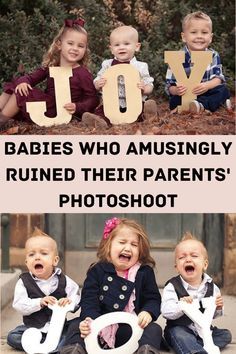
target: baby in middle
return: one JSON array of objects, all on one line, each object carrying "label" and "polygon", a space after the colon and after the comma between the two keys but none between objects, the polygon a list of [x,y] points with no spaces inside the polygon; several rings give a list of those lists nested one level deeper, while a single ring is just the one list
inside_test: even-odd
[{"label": "baby in middle", "polygon": [[[147,118],[156,116],[157,112],[157,106],[154,100],[146,100],[148,95],[152,94],[153,88],[153,83],[154,79],[150,76],[147,63],[138,61],[135,56],[135,52],[139,51],[141,46],[137,30],[131,26],[120,26],[113,30],[110,35],[110,49],[115,58],[111,59],[107,59],[103,61],[102,66],[97,75],[94,81],[95,88],[99,91],[101,91],[107,81],[103,76],[104,72],[111,66],[124,63],[133,65],[140,73],[140,82],[138,83],[138,87],[142,92],[143,108],[142,113],[138,116],[138,121],[141,121]],[[95,114],[87,112],[83,113],[82,121],[89,126],[94,127],[110,127],[112,122],[105,116],[102,103],[95,111]],[[121,112],[126,112],[126,103],[124,79],[121,74],[118,80],[119,102]]]}]

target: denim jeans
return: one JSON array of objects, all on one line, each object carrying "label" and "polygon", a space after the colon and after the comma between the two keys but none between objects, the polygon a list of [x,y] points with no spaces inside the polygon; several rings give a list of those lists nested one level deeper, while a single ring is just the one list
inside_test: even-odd
[{"label": "denim jeans", "polygon": [[[21,339],[23,334],[26,329],[28,329],[29,328],[24,325],[19,325],[14,329],[9,332],[7,337],[7,341],[8,345],[12,347],[17,350],[24,351],[24,350],[21,343]],[[59,343],[58,346],[58,348],[60,348],[64,345],[66,332],[67,326],[64,326],[63,332]],[[41,342],[43,342],[46,338],[46,333],[42,333],[42,338]]]},{"label": "denim jeans", "polygon": [[[212,112],[216,111],[221,105],[225,103],[226,99],[230,98],[230,94],[228,89],[225,84],[221,84],[212,89],[208,90],[208,91],[201,95],[197,96],[197,101],[201,103],[203,103],[202,104],[206,110],[208,110]],[[170,99],[169,105],[171,110],[175,109],[177,106],[181,105],[181,96],[171,96]]]},{"label": "denim jeans", "polygon": [[27,328],[25,325],[19,325],[14,329],[9,332],[7,337],[7,341],[8,345],[14,348],[15,349],[22,351],[24,351],[24,350],[21,344],[21,339],[24,332]]},{"label": "denim jeans", "polygon": [[[185,326],[177,326],[165,329],[165,338],[168,343],[174,350],[178,354],[208,354],[203,348],[203,342],[201,338],[197,335],[189,328]],[[226,329],[218,329],[217,327],[213,327],[212,335],[214,344],[220,348],[224,348],[228,344],[230,343],[232,339],[231,332]]]}]

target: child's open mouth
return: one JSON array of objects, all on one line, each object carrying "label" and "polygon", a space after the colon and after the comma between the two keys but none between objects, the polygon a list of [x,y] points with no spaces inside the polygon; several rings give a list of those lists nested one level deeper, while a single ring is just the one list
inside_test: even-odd
[{"label": "child's open mouth", "polygon": [[42,270],[43,269],[43,265],[41,264],[36,264],[34,268],[36,269],[34,270]]},{"label": "child's open mouth", "polygon": [[127,255],[122,255],[122,253],[119,257],[119,260],[124,261],[129,261],[131,258],[131,256]]},{"label": "child's open mouth", "polygon": [[185,268],[186,273],[188,274],[192,274],[194,271],[194,267],[191,265],[187,265]]}]

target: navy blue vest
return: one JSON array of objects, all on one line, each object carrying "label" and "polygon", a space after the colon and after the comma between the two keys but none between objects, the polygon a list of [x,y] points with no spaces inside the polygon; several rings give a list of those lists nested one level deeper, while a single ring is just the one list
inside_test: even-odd
[{"label": "navy blue vest", "polygon": [[[26,326],[29,327],[42,328],[50,319],[53,311],[46,306],[42,308],[42,309],[27,316],[23,316],[23,321]],[[20,277],[27,291],[28,297],[32,299],[35,298],[41,298],[46,296],[41,290],[38,286],[29,272],[25,272],[20,275]],[[57,275],[59,279],[58,286],[56,290],[49,295],[59,299],[67,296],[65,291],[66,285],[66,279],[65,275],[61,273]]]},{"label": "navy blue vest", "polygon": [[[172,278],[165,284],[166,286],[169,282],[173,285],[177,295],[178,299],[179,299],[185,296],[189,296],[188,292],[187,292],[182,283],[180,276],[177,276]],[[179,326],[188,326],[194,322],[185,314],[184,315],[177,319],[173,320],[167,320],[167,325],[168,327]],[[213,296],[213,281],[207,283],[207,289],[206,293],[204,297],[208,297]],[[202,310],[204,311],[203,307]]]}]

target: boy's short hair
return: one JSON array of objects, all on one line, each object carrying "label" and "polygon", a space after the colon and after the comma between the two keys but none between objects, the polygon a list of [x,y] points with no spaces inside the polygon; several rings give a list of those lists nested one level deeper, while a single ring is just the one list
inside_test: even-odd
[{"label": "boy's short hair", "polygon": [[30,236],[30,237],[41,236],[46,236],[50,237],[49,235],[44,232],[36,226],[35,225],[34,230]]},{"label": "boy's short hair", "polygon": [[25,248],[26,248],[29,241],[38,237],[45,237],[47,239],[51,240],[53,242],[55,249],[56,254],[58,254],[58,248],[56,240],[54,238],[47,234],[43,231],[37,227],[34,227],[34,231],[32,233],[27,239],[25,243]]},{"label": "boy's short hair", "polygon": [[133,36],[134,40],[138,42],[139,38],[139,36],[138,31],[132,26],[126,25],[123,25],[119,26],[113,29],[110,35],[110,42],[112,37],[116,32],[123,31],[127,31],[127,33],[131,34]]},{"label": "boy's short hair", "polygon": [[175,248],[175,252],[179,244],[180,244],[186,241],[191,240],[196,241],[200,243],[203,249],[204,254],[206,259],[208,259],[208,252],[203,242],[200,240],[194,235],[191,232],[187,231],[183,234],[183,236],[179,242],[177,244]]},{"label": "boy's short hair", "polygon": [[190,231],[186,231],[183,235],[180,241],[179,242],[179,243],[183,241],[190,240],[195,240],[199,241],[196,236],[191,233]]},{"label": "boy's short hair", "polygon": [[198,11],[189,14],[185,16],[182,22],[182,31],[184,31],[187,25],[191,20],[195,19],[199,19],[206,20],[208,22],[211,29],[212,31],[212,21],[210,17],[206,14],[200,11]]}]

